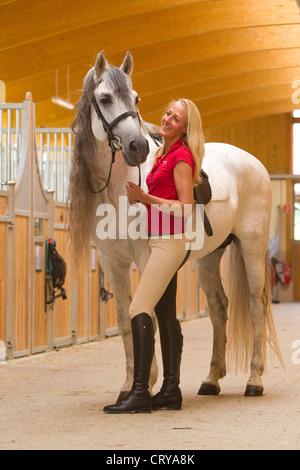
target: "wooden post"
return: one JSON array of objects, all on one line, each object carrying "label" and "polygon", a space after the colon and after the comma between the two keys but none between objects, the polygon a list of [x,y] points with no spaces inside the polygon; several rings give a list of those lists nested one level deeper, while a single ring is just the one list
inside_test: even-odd
[{"label": "wooden post", "polygon": [[9,190],[8,201],[8,232],[7,255],[7,359],[12,360],[14,357],[14,349],[15,333],[14,329],[15,323],[15,186],[16,182],[9,182],[8,185]]},{"label": "wooden post", "polygon": [[[46,306],[47,324],[47,343],[49,349],[53,349],[54,345],[54,311],[51,305],[47,304]],[[48,238],[54,239],[54,223],[55,211],[54,196],[55,190],[48,190],[49,200],[49,209],[48,232]],[[48,275],[51,279],[51,274],[46,274],[46,283]]]},{"label": "wooden post", "polygon": [[0,81],[0,103],[5,103],[6,101],[6,89],[5,82],[1,80]]}]

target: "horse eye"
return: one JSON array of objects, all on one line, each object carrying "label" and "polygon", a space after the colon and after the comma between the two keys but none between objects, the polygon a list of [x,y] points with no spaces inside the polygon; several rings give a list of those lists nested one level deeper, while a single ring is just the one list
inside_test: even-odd
[{"label": "horse eye", "polygon": [[100,98],[100,102],[103,104],[107,104],[111,103],[111,97],[108,95],[104,95]]},{"label": "horse eye", "polygon": [[140,97],[137,95],[136,94],[135,100],[135,104],[138,104],[139,100],[140,102]]}]

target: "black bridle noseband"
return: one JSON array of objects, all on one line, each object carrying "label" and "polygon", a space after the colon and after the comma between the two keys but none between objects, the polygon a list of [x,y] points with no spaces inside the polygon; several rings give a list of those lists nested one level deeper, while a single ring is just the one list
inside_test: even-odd
[{"label": "black bridle noseband", "polygon": [[[138,113],[133,111],[127,111],[120,115],[116,118],[109,124],[104,117],[102,113],[96,100],[95,95],[92,98],[92,103],[99,120],[101,120],[103,127],[104,131],[108,134],[108,144],[111,149],[111,154],[112,156],[111,161],[108,178],[106,183],[104,187],[97,191],[90,190],[93,193],[99,193],[103,191],[108,185],[110,180],[111,174],[112,166],[115,160],[115,156],[116,152],[122,150],[122,146],[121,139],[117,136],[113,134],[113,128],[122,120],[130,116],[134,118],[137,117],[139,118]],[[141,184],[141,175],[140,168],[138,165],[139,171],[139,187]]]}]

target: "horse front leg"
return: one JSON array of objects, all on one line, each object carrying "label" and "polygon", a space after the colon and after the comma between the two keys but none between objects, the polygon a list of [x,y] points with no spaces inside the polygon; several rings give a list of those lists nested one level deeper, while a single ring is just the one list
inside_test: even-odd
[{"label": "horse front leg", "polygon": [[204,292],[207,300],[209,313],[213,328],[213,348],[209,374],[202,383],[198,392],[199,395],[218,395],[220,392],[219,380],[226,375],[226,364],[225,359],[226,337],[227,309],[228,303],[221,281],[219,270],[220,260],[225,250],[220,249],[197,261],[198,269],[198,273],[200,285]]},{"label": "horse front leg", "polygon": [[114,297],[115,302],[118,331],[122,339],[125,354],[126,374],[125,380],[120,393],[128,392],[131,388],[133,380],[133,354],[132,339],[131,324],[129,314],[129,308],[131,301],[131,289],[129,273],[130,263],[115,263],[113,259],[106,257],[103,253],[99,252],[99,259],[101,268],[111,287]]}]

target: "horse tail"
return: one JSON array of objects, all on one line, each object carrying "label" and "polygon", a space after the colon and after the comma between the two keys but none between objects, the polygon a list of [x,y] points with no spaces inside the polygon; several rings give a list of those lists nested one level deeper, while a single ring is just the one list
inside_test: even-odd
[{"label": "horse tail", "polygon": [[[248,371],[253,352],[253,330],[249,307],[250,297],[250,293],[244,261],[237,243],[231,243],[230,247],[228,247],[225,254],[223,274],[225,291],[228,298],[228,320],[227,343],[227,361],[230,366],[234,366],[236,372],[240,370],[245,373]],[[267,250],[265,257],[265,274],[263,296],[263,300],[265,315],[265,326],[263,336],[262,345],[263,363],[266,364],[266,345],[269,344],[271,350],[275,352],[283,366],[283,362],[279,346],[271,308],[270,269],[269,255]]]}]

